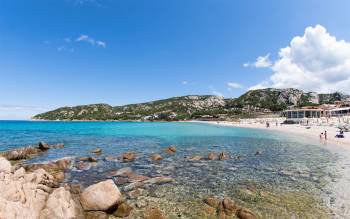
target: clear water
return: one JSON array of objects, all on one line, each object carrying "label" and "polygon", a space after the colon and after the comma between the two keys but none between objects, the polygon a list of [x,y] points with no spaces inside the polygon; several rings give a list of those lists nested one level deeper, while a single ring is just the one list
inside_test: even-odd
[{"label": "clear water", "polygon": [[[0,151],[33,144],[43,140],[49,143],[65,143],[65,149],[51,149],[44,155],[35,158],[28,162],[41,162],[68,156],[76,157],[90,155],[89,151],[99,147],[103,149],[103,154],[98,157],[100,164],[86,172],[71,172],[68,180],[89,184],[100,180],[110,170],[122,167],[127,165],[119,162],[110,162],[104,161],[104,157],[108,155],[117,156],[126,151],[136,151],[139,155],[137,160],[129,165],[138,173],[150,176],[163,175],[169,175],[175,179],[175,185],[187,186],[186,195],[193,197],[200,197],[206,194],[213,194],[217,196],[231,196],[235,195],[233,187],[239,187],[253,182],[260,189],[288,194],[286,193],[306,194],[316,198],[320,198],[326,206],[336,205],[336,193],[332,186],[335,182],[342,181],[342,177],[334,173],[341,156],[323,145],[312,143],[308,140],[269,131],[218,126],[195,123],[175,123],[156,122],[152,123],[130,122],[42,122],[20,121],[0,121]],[[184,157],[195,155],[206,156],[210,151],[217,152],[226,151],[233,157],[240,155],[242,160],[212,161],[186,162]],[[271,205],[266,206],[259,202],[236,198],[238,202],[249,206],[264,216],[270,216],[265,211],[284,207]],[[161,153],[166,158],[163,162],[157,164],[150,162],[148,158],[150,153]],[[170,145],[177,145],[178,152],[172,157],[162,153],[163,149]],[[255,157],[255,152],[259,150],[262,154]],[[286,218],[292,214],[286,213]]]}]

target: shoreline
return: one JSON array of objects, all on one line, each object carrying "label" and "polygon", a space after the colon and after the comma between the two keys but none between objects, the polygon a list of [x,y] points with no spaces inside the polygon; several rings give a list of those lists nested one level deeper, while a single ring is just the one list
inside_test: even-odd
[{"label": "shoreline", "polygon": [[[330,126],[320,126],[312,125],[308,126],[296,124],[285,124],[276,126],[275,124],[271,123],[270,127],[266,128],[265,124],[259,122],[247,123],[243,123],[224,121],[190,121],[188,122],[208,124],[212,125],[223,126],[235,127],[239,128],[256,129],[270,131],[275,131],[286,134],[292,135],[296,135],[301,136],[306,138],[310,138],[324,144],[326,143],[333,144],[341,146],[350,146],[350,132],[345,132],[344,134],[345,138],[335,138],[336,133],[337,135],[338,128]],[[327,140],[323,139],[320,139],[320,134],[325,131],[327,131]],[[305,127],[311,127],[308,129]]]}]

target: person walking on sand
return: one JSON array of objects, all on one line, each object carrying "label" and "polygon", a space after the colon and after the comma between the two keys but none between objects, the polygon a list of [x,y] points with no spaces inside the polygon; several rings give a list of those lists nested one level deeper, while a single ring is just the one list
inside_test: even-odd
[{"label": "person walking on sand", "polygon": [[324,135],[324,139],[327,140],[327,131],[325,129]]}]

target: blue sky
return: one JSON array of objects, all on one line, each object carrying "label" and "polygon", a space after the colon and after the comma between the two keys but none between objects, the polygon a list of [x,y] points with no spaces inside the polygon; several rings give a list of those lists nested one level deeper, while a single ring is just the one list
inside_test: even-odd
[{"label": "blue sky", "polygon": [[[112,105],[118,105],[191,94],[218,94],[227,97],[235,97],[254,87],[282,87],[290,85],[283,79],[275,79],[289,71],[280,72],[288,67],[280,66],[277,61],[284,63],[285,58],[279,58],[279,50],[289,46],[294,37],[306,35],[306,39],[302,48],[308,48],[316,42],[327,42],[333,39],[322,41],[328,33],[336,38],[334,50],[322,53],[322,49],[307,50],[316,60],[310,60],[318,66],[327,66],[339,59],[338,50],[347,51],[347,41],[350,41],[349,15],[350,1],[346,0],[322,1],[310,0],[306,1],[252,0],[237,1],[229,0],[85,0],[1,0],[0,5],[0,119],[10,119],[27,118],[36,113],[62,106],[95,103],[108,103]],[[329,87],[327,83],[309,80],[313,82],[305,85],[296,81],[291,85],[308,90],[317,90],[320,86]],[[349,77],[342,72],[333,74],[342,78],[342,84],[333,88],[342,90]],[[349,61],[349,55],[341,53],[342,63]],[[256,60],[259,56],[264,59],[262,65],[256,65]],[[334,59],[325,61],[319,57],[329,57],[329,53]],[[297,46],[290,51],[306,51]],[[306,27],[313,28],[309,30],[311,37],[307,37]],[[297,57],[293,57],[292,62],[299,63]],[[340,40],[345,40],[345,46],[339,44]],[[311,74],[317,68],[312,66]],[[328,80],[330,73],[325,71]],[[317,29],[318,24],[323,26]]]}]

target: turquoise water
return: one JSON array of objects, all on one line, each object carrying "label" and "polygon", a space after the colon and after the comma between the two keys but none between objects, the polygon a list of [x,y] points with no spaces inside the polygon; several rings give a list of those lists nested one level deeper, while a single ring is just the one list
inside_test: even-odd
[{"label": "turquoise water", "polygon": [[[285,192],[297,192],[303,194],[308,194],[318,197],[332,197],[332,192],[324,186],[336,178],[330,169],[335,166],[338,156],[321,145],[309,142],[308,140],[269,131],[218,126],[196,123],[176,123],[156,122],[152,123],[132,122],[47,122],[15,121],[0,121],[0,151],[28,145],[33,145],[40,141],[45,141],[49,143],[65,143],[65,149],[51,149],[45,154],[27,162],[41,162],[68,156],[76,157],[90,155],[89,151],[99,147],[103,149],[103,154],[97,158],[99,160],[98,165],[87,171],[70,171],[67,181],[79,182],[86,185],[99,181],[111,170],[129,165],[138,173],[147,176],[167,175],[173,177],[178,185],[184,185],[190,188],[186,195],[198,196],[198,194],[232,195],[232,187],[242,185],[251,182],[267,190]],[[225,161],[201,162],[185,162],[185,157],[196,155],[206,156],[211,151],[216,152],[226,151],[233,158],[239,155],[243,158],[239,160],[232,159]],[[138,159],[132,163],[108,162],[103,159],[108,155],[118,156],[125,151],[137,151]],[[155,164],[147,159],[151,153],[161,153],[165,159],[160,163]],[[161,152],[170,145],[177,145],[178,151],[173,157]],[[260,156],[255,156],[256,151],[262,152]],[[239,202],[248,202],[245,200],[235,200]]]}]

